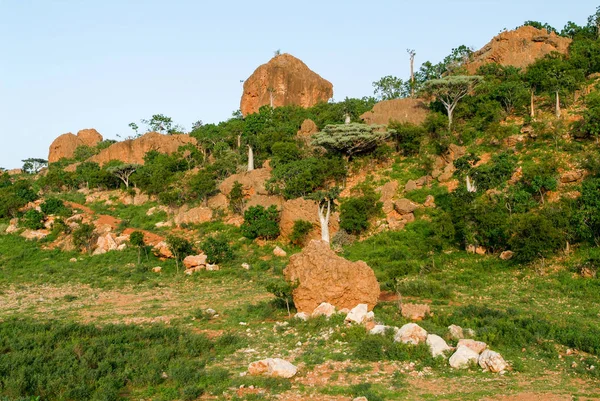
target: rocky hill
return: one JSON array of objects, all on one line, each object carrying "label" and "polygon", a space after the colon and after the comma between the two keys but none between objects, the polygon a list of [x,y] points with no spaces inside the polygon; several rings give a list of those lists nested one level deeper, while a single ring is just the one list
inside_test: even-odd
[{"label": "rocky hill", "polygon": [[85,129],[80,131],[75,135],[71,133],[67,133],[60,136],[55,139],[50,146],[49,150],[48,161],[52,163],[64,158],[71,159],[75,154],[77,147],[82,146],[86,146],[93,147],[103,140],[103,137],[94,129]]},{"label": "rocky hill", "polygon": [[244,83],[243,92],[240,105],[241,112],[244,116],[257,112],[261,106],[272,104],[276,107],[288,105],[298,105],[304,107],[310,107],[320,102],[325,102],[333,97],[333,85],[311,70],[300,60],[289,54],[277,55],[267,63],[260,66],[254,72]]}]

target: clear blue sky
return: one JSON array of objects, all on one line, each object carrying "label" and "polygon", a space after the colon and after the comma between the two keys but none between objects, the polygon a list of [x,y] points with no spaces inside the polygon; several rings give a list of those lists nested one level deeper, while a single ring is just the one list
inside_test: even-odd
[{"label": "clear blue sky", "polygon": [[128,124],[158,113],[166,114],[189,130],[193,121],[216,122],[226,119],[238,108],[242,89],[240,81],[247,78],[259,65],[268,61],[278,48],[300,58],[312,69],[333,83],[335,100],[372,95],[372,82],[385,75],[407,76],[409,68],[406,48],[415,48],[417,65],[426,60],[439,61],[454,47],[464,44],[479,49],[504,28],[511,29],[530,19],[547,22],[561,29],[569,19],[582,25],[599,4],[597,0],[556,1],[552,0],[440,0],[418,1],[383,0],[225,1],[89,0],[0,0],[0,166],[7,168],[21,167],[20,160],[27,157],[46,157],[50,143],[60,134],[95,127],[106,139],[129,134]]}]

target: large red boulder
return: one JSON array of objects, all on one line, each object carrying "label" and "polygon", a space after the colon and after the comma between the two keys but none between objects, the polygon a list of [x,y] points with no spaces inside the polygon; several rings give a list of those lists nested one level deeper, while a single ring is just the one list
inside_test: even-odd
[{"label": "large red boulder", "polygon": [[77,135],[70,133],[63,134],[55,139],[50,146],[49,151],[48,161],[52,163],[56,162],[63,158],[69,159],[74,157],[77,147],[82,146],[86,146],[93,147],[103,140],[103,136],[94,129],[85,129],[80,131],[79,131]]}]

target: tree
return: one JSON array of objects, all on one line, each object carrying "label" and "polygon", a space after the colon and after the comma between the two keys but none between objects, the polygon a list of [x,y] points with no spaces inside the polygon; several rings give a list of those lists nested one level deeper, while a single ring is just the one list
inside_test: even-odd
[{"label": "tree", "polygon": [[407,49],[407,53],[409,54],[410,60],[410,74],[411,78],[410,79],[410,83],[411,97],[415,98],[415,84],[414,65],[414,61],[416,54],[415,50],[411,49]]},{"label": "tree", "polygon": [[405,84],[403,80],[394,76],[389,75],[389,76],[382,77],[379,81],[373,82],[373,87],[375,88],[374,93],[377,98],[382,101],[406,97],[407,93],[406,92]]},{"label": "tree", "polygon": [[120,165],[114,166],[107,169],[108,172],[114,175],[121,180],[125,184],[127,189],[129,188],[130,178],[133,173],[140,167],[136,164],[122,164]]},{"label": "tree", "polygon": [[350,157],[356,154],[374,150],[374,149],[391,135],[391,132],[386,131],[384,125],[371,125],[356,123],[351,124],[327,125],[322,132],[316,133],[313,137],[313,145],[326,147],[327,150],[340,153]]},{"label": "tree", "polygon": [[48,162],[46,159],[36,158],[29,158],[21,161],[24,163],[22,169],[25,173],[32,174],[32,173],[36,174],[43,168],[48,166]]},{"label": "tree", "polygon": [[205,205],[207,202],[209,197],[217,192],[216,181],[213,173],[206,170],[201,170],[195,175],[191,179],[189,185],[192,192],[196,196],[204,201]]},{"label": "tree", "polygon": [[254,170],[254,153],[251,145],[247,145],[248,149],[248,164],[247,171],[249,172]]},{"label": "tree", "polygon": [[141,251],[145,248],[145,244],[144,235],[142,232],[138,231],[134,231],[134,232],[130,234],[130,236],[129,240],[130,244],[138,249],[138,266],[141,262]]},{"label": "tree", "polygon": [[222,236],[213,236],[208,238],[202,242],[201,247],[204,252],[207,256],[207,261],[212,264],[217,264],[228,260],[233,257],[233,252],[227,240]]},{"label": "tree", "polygon": [[229,199],[229,205],[230,209],[233,213],[241,215],[243,211],[245,202],[244,197],[243,190],[243,186],[239,181],[235,181],[231,190],[228,197]]},{"label": "tree", "polygon": [[455,76],[448,76],[440,79],[436,79],[428,81],[425,86],[426,92],[435,97],[443,104],[447,111],[448,117],[448,130],[451,130],[453,119],[453,113],[459,101],[472,92],[476,85],[481,82],[483,78],[480,76],[470,76],[459,75]]},{"label": "tree", "polygon": [[78,228],[74,230],[72,236],[74,245],[79,249],[85,249],[90,255],[92,252],[93,246],[97,239],[97,234],[94,232],[95,228],[93,224],[82,223]]},{"label": "tree", "polygon": [[190,255],[194,252],[192,244],[187,240],[183,238],[173,235],[169,235],[166,241],[168,247],[176,261],[176,265],[177,273],[179,273],[179,265],[186,257]]},{"label": "tree", "polygon": [[162,114],[155,114],[149,120],[143,119],[140,121],[148,126],[148,132],[152,131],[157,132],[164,134],[172,134],[183,131],[183,129],[181,126],[174,124],[172,118],[166,116]]},{"label": "tree", "polygon": [[279,222],[280,218],[280,214],[276,207],[272,205],[265,209],[263,206],[251,206],[244,214],[244,222],[240,227],[243,235],[250,239],[254,239],[258,238],[270,240],[277,238],[280,234]]},{"label": "tree", "polygon": [[328,243],[330,242],[329,221],[330,221],[331,213],[336,209],[335,201],[339,196],[340,190],[337,186],[328,190],[318,191],[306,198],[317,201],[318,210],[317,210],[321,228],[321,234],[322,240]]}]

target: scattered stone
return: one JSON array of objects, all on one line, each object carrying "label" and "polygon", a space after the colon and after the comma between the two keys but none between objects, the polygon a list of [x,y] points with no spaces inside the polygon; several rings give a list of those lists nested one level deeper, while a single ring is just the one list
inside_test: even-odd
[{"label": "scattered stone", "polygon": [[458,343],[457,347],[461,347],[461,346],[469,348],[475,352],[479,355],[481,353],[487,348],[487,344],[483,342],[470,339],[461,339]]},{"label": "scattered stone", "polygon": [[380,325],[375,325],[369,332],[369,334],[376,335],[381,335],[385,334],[386,331],[392,329],[397,333],[398,332],[398,328],[390,326]]},{"label": "scattered stone", "polygon": [[406,318],[411,320],[418,321],[422,320],[427,315],[431,315],[430,306],[426,304],[412,304],[408,303],[402,305],[402,316]]},{"label": "scattered stone", "polygon": [[454,325],[450,325],[448,328],[451,338],[458,340],[465,338],[463,330],[460,326]]},{"label": "scattered stone", "polygon": [[435,200],[434,196],[430,195],[428,195],[423,205],[428,208],[432,208],[436,207]]},{"label": "scattered stone", "polygon": [[368,304],[359,304],[350,311],[346,316],[345,321],[351,323],[361,324],[366,321],[368,310]]},{"label": "scattered stone", "polygon": [[188,275],[192,275],[193,274],[201,271],[205,269],[205,266],[198,266],[196,267],[190,268],[185,270],[184,273],[184,274]]},{"label": "scattered stone", "polygon": [[583,176],[583,171],[580,171],[577,170],[573,171],[569,171],[564,173],[560,178],[561,183],[571,183],[579,181]]},{"label": "scattered stone", "polygon": [[162,267],[158,266],[156,267],[155,267],[151,270],[155,273],[160,273],[162,271]]},{"label": "scattered stone", "polygon": [[309,315],[305,312],[299,312],[294,315],[294,318],[304,321],[307,321],[309,317]]},{"label": "scattered stone", "polygon": [[408,323],[401,327],[396,334],[394,338],[396,342],[408,343],[416,345],[426,341],[428,335],[427,331],[422,328],[418,325],[414,323]]},{"label": "scattered stone", "polygon": [[273,254],[278,257],[283,257],[287,256],[287,254],[283,249],[278,246],[273,250]]},{"label": "scattered stone", "polygon": [[368,399],[366,397],[362,396],[361,397],[357,397],[352,400],[354,401],[368,401]]},{"label": "scattered stone", "polygon": [[68,261],[72,263],[73,263],[77,262],[77,258],[72,258]]},{"label": "scattered stone", "polygon": [[336,313],[336,307],[326,302],[322,302],[318,307],[314,309],[310,317],[314,317],[323,316],[329,317]]},{"label": "scattered stone", "polygon": [[219,271],[220,269],[220,267],[216,264],[207,264],[206,266],[206,270],[209,271]]},{"label": "scattered stone", "polygon": [[279,358],[269,358],[249,364],[248,373],[251,375],[261,375],[273,377],[290,378],[294,376],[297,372],[297,367],[289,362]]},{"label": "scattered stone", "polygon": [[403,198],[404,199],[397,200],[394,204],[394,208],[399,214],[404,215],[414,212],[417,208],[421,207],[419,205],[407,199]]},{"label": "scattered stone", "polygon": [[200,254],[198,255],[190,255],[186,257],[183,261],[184,266],[188,269],[203,265],[206,265],[207,257],[208,256],[204,254]]},{"label": "scattered stone", "polygon": [[242,268],[246,270],[250,270],[250,266],[251,267],[248,263],[243,263],[241,266]]},{"label": "scattered stone", "polygon": [[371,311],[367,313],[365,319],[366,322],[370,322],[374,321],[375,317],[375,315],[373,311]]},{"label": "scattered stone", "polygon": [[471,364],[478,363],[479,354],[468,347],[464,346],[459,346],[454,354],[449,358],[449,363],[452,368],[459,369],[464,369],[468,368]]},{"label": "scattered stone", "polygon": [[327,242],[313,240],[300,252],[290,257],[290,262],[283,272],[287,282],[297,282],[298,286],[293,291],[294,302],[299,311],[312,312],[321,302],[328,302],[339,308],[352,308],[359,304],[367,304],[370,311],[377,303],[380,292],[380,287],[373,271],[364,261],[351,262],[335,254]]},{"label": "scattered stone", "polygon": [[445,341],[444,339],[437,335],[433,334],[429,334],[426,339],[426,343],[430,348],[431,353],[434,358],[438,356],[444,356],[444,353],[452,349]]},{"label": "scattered stone", "polygon": [[478,362],[481,368],[485,369],[493,373],[499,373],[507,369],[507,364],[501,355],[497,352],[486,349],[480,354]]},{"label": "scattered stone", "polygon": [[406,183],[405,187],[405,191],[408,192],[415,190],[416,190],[420,187],[416,184],[418,183],[414,180],[410,180]]},{"label": "scattered stone", "polygon": [[507,250],[508,251],[503,251],[500,255],[500,259],[503,260],[509,260],[513,258],[514,254],[514,252]]}]

